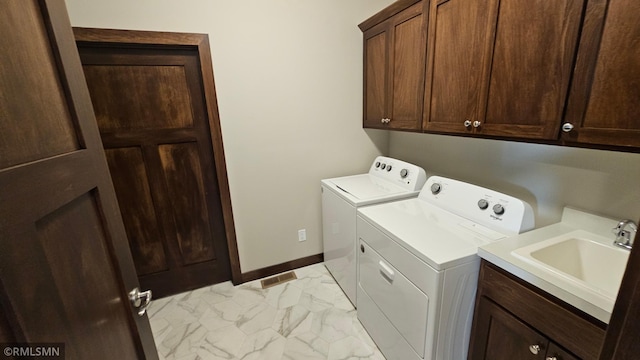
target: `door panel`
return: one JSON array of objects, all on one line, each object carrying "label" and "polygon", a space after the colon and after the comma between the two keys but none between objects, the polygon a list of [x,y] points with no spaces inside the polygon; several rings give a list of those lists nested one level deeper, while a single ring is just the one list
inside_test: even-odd
[{"label": "door panel", "polygon": [[184,67],[179,65],[169,66],[107,66],[94,65],[84,67],[85,74],[92,97],[102,100],[94,103],[97,121],[102,132],[117,131],[155,129],[167,129],[191,127],[193,122],[188,89],[185,79]]},{"label": "door panel", "polygon": [[584,1],[578,0],[560,0],[556,1],[536,0],[510,0],[501,2],[499,13],[490,81],[486,117],[482,125],[482,134],[552,139],[557,138],[573,66]]},{"label": "door panel", "polygon": [[632,0],[592,1],[586,15],[568,107],[566,121],[574,126],[573,130],[562,134],[564,140],[572,142],[632,147],[640,148],[640,67],[637,62],[640,57],[640,47],[637,40],[640,36],[640,2]]},{"label": "door panel", "polygon": [[164,296],[228,280],[231,276],[229,253],[210,130],[202,91],[203,86],[197,49],[171,46],[138,46],[110,44],[105,47],[79,43],[79,50],[104,145],[109,155],[111,173],[123,213],[127,227],[131,249],[142,286],[150,288],[157,296]]},{"label": "door panel", "polygon": [[[173,211],[176,228],[176,236],[184,264],[190,264],[216,259],[215,250],[211,243],[212,235],[209,228],[207,205],[205,201],[205,191],[197,144],[194,142],[190,143],[160,145],[158,149],[160,156],[164,177],[167,184],[168,195]],[[189,216],[180,216],[186,214]]]},{"label": "door panel", "polygon": [[63,0],[52,1],[5,1],[0,6],[1,56],[0,68],[1,128],[0,200],[0,338],[25,342],[64,342],[66,359],[158,359],[147,316],[135,315],[128,300],[128,290],[138,285],[122,222],[70,25]]},{"label": "door panel", "polygon": [[490,64],[490,52],[497,7],[497,1],[491,1],[486,4],[482,2],[461,0],[451,0],[447,1],[431,1],[431,18],[430,23],[432,40],[428,42],[433,54],[430,67],[430,75],[432,79],[431,89],[426,90],[425,128],[429,130],[467,133],[473,128],[464,126],[465,121],[481,120],[478,115],[484,107],[482,103],[486,94],[485,77],[486,69]]},{"label": "door panel", "polygon": [[139,275],[144,275],[161,271],[167,270],[169,266],[167,261],[166,254],[162,241],[163,235],[158,215],[155,211],[142,151],[139,147],[107,149],[106,154],[109,166],[113,173],[121,174],[113,179],[114,185],[121,208],[122,216],[129,240],[130,246],[134,259],[144,259],[135,262],[136,270]]},{"label": "door panel", "polygon": [[[502,360],[511,360],[515,359],[524,360],[542,360],[547,349],[548,345],[548,340],[490,301],[485,298],[481,298],[478,310],[490,325],[486,337],[486,346],[484,355],[481,359]],[[528,347],[538,345],[541,350],[536,354],[532,353]]]},{"label": "door panel", "polygon": [[[49,156],[70,152],[79,148],[74,127],[64,93],[64,87],[59,77],[55,55],[50,45],[44,21],[40,16],[38,5],[30,1],[10,1],[2,6],[7,9],[0,12],[0,21],[7,29],[20,28],[20,36],[0,36],[0,64],[3,64],[2,87],[12,91],[0,91],[0,116],[5,120],[0,125],[0,167],[4,168]],[[21,126],[26,119],[33,121],[35,126]],[[16,13],[23,13],[23,17],[15,17]],[[32,107],[37,103],[43,106]]]},{"label": "door panel", "polygon": [[394,25],[393,31],[392,68],[393,88],[390,92],[391,96],[391,107],[389,115],[391,119],[390,127],[402,129],[420,129],[422,125],[422,118],[426,47],[426,31],[424,21],[426,15],[422,14],[423,4],[419,3],[406,10],[409,14],[410,18],[402,20]]},{"label": "door panel", "polygon": [[365,50],[364,63],[365,69],[364,100],[365,98],[364,111],[365,117],[364,122],[364,126],[369,127],[379,127],[382,125],[381,120],[386,117],[387,105],[387,76],[388,72],[387,67],[387,46],[388,28],[381,26],[377,26],[365,34],[364,46]]}]

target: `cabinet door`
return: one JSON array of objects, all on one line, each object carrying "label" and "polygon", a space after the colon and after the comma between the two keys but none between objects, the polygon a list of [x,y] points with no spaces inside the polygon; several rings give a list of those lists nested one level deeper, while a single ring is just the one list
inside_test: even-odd
[{"label": "cabinet door", "polygon": [[469,355],[469,360],[511,360],[515,359],[522,360],[528,360],[545,359],[545,353],[548,346],[548,340],[485,297],[481,297],[477,307],[474,322],[474,339]]},{"label": "cabinet door", "polygon": [[584,1],[580,0],[501,0],[499,9],[490,77],[485,119],[480,126],[481,134],[526,138],[557,139],[562,118],[574,61]]},{"label": "cabinet door", "polygon": [[422,126],[423,98],[424,90],[426,48],[426,26],[425,21],[426,15],[423,14],[424,2],[419,2],[392,18],[392,35],[390,47],[390,61],[389,66],[391,78],[389,82],[390,106],[387,118],[389,119],[388,127],[394,129],[420,130]]},{"label": "cabinet door", "polygon": [[364,33],[364,111],[363,126],[369,128],[379,128],[384,126],[384,119],[386,118],[387,98],[387,87],[388,80],[387,65],[389,61],[388,56],[387,46],[389,35],[389,27],[387,23],[383,23]]},{"label": "cabinet door", "polygon": [[575,74],[566,119],[574,129],[562,135],[563,140],[584,143],[636,147],[640,147],[640,46],[637,41],[640,37],[640,3],[636,0],[610,0],[607,7],[604,1],[595,2],[588,10],[579,51]]},{"label": "cabinet door", "polygon": [[415,130],[421,130],[423,101],[426,49],[426,28],[423,2],[419,2],[366,31],[364,35],[364,110],[363,127],[375,128]]},{"label": "cabinet door", "polygon": [[459,0],[432,0],[430,4],[429,19],[429,58],[427,68],[428,79],[425,94],[424,129],[434,131],[466,133],[474,129],[469,125],[465,126],[465,121],[473,122],[479,120],[480,108],[484,108],[486,89],[485,73],[488,69],[493,41],[493,34],[498,0],[491,0],[486,2]]}]

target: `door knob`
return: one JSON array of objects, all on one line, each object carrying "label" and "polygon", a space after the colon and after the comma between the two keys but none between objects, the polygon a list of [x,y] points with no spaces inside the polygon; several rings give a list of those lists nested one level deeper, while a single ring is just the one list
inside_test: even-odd
[{"label": "door knob", "polygon": [[570,123],[567,122],[562,125],[562,131],[565,132],[569,132],[573,130],[574,126]]},{"label": "door knob", "polygon": [[138,309],[137,314],[142,317],[146,312],[152,298],[152,291],[150,290],[140,292],[138,286],[129,292],[129,299],[131,303],[134,308]]}]

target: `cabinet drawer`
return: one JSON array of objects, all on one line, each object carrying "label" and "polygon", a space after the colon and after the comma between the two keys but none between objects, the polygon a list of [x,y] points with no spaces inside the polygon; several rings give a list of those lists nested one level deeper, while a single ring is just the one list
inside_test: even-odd
[{"label": "cabinet drawer", "polygon": [[480,275],[478,297],[485,296],[506,309],[521,320],[537,330],[561,346],[583,359],[597,359],[604,339],[605,331],[605,325],[565,303],[537,289],[523,281],[483,260]]}]

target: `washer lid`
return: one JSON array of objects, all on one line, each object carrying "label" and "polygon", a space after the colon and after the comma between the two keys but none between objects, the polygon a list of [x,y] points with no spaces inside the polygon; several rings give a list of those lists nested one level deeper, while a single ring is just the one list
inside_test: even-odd
[{"label": "washer lid", "polygon": [[334,185],[343,191],[350,194],[356,198],[361,200],[372,199],[399,194],[412,192],[407,190],[388,181],[366,174],[365,175],[344,177],[330,180]]}]

